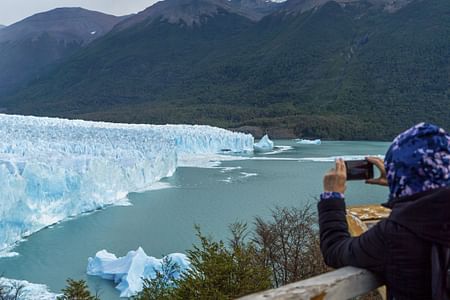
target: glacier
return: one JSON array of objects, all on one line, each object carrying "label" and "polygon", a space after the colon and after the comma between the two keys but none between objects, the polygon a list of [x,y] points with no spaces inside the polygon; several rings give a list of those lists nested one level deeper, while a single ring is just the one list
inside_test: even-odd
[{"label": "glacier", "polygon": [[120,290],[120,297],[130,297],[135,295],[143,289],[143,279],[155,279],[158,272],[165,276],[163,269],[163,263],[167,262],[171,265],[177,264],[177,268],[171,273],[171,278],[175,279],[179,279],[182,273],[190,269],[190,263],[186,255],[181,253],[176,253],[170,254],[161,259],[148,256],[140,246],[136,251],[130,251],[126,256],[118,258],[113,254],[105,250],[98,251],[94,258],[88,258],[87,275],[98,276],[104,279],[111,280],[117,283],[116,289]]},{"label": "glacier", "polygon": [[274,145],[273,141],[270,140],[267,134],[263,136],[259,142],[254,144],[254,150],[258,152],[267,152],[273,150],[274,146]]},{"label": "glacier", "polygon": [[40,300],[57,300],[58,294],[53,293],[49,292],[47,286],[40,284],[35,284],[24,281],[10,279],[4,278],[0,278],[0,288],[5,295],[5,299],[16,299],[16,294],[19,287],[20,291],[17,296],[17,300],[29,300],[33,299]]},{"label": "glacier", "polygon": [[57,222],[110,205],[117,204],[126,199],[127,193],[149,189],[153,183],[172,175],[180,164],[179,157],[200,156],[226,152],[252,152],[254,140],[252,136],[209,126],[191,125],[153,125],[112,123],[0,114],[0,207],[0,250],[8,250],[24,237]]}]

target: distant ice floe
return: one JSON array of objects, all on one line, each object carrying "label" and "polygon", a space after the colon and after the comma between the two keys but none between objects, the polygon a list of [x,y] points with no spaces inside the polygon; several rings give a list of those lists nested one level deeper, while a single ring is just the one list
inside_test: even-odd
[{"label": "distant ice floe", "polygon": [[239,173],[243,176],[241,177],[244,178],[258,176],[258,173],[253,173],[241,172]]},{"label": "distant ice floe", "polygon": [[310,145],[321,145],[321,140],[319,139],[312,140],[304,139],[295,139],[295,140],[297,144]]},{"label": "distant ice floe", "polygon": [[179,279],[182,273],[190,269],[190,262],[185,254],[177,253],[171,254],[162,259],[158,259],[147,255],[140,246],[136,251],[130,251],[126,256],[117,258],[115,255],[104,250],[98,251],[94,258],[88,258],[87,274],[100,277],[104,279],[113,281],[117,284],[116,288],[120,291],[120,297],[131,297],[141,291],[143,287],[143,279],[155,279],[157,272],[162,273],[162,268],[165,258],[169,258],[170,264],[175,264],[179,267],[173,274],[173,279]]},{"label": "distant ice floe", "polygon": [[338,156],[322,157],[315,157],[299,158],[298,160],[301,162],[333,162],[337,160],[335,159],[352,160],[362,160],[369,156],[379,157],[380,158],[384,158],[384,156],[382,155],[346,155],[342,156]]},{"label": "distant ice floe", "polygon": [[[224,179],[219,180],[219,181],[227,183],[239,182],[242,181],[247,178],[256,176],[260,175],[257,173],[239,172],[239,175],[235,176],[228,176]],[[221,172],[224,173],[226,172]]]},{"label": "distant ice floe", "polygon": [[26,281],[15,280],[4,278],[0,278],[0,287],[2,288],[2,292],[6,293],[9,298],[5,297],[5,299],[14,299],[15,294],[16,290],[20,287],[20,292],[18,296],[17,300],[56,300],[59,295],[49,292],[47,287],[45,285],[37,284],[30,283]]},{"label": "distant ice floe", "polygon": [[257,152],[267,152],[273,150],[274,146],[274,145],[273,141],[270,140],[267,134],[263,136],[259,142],[254,144],[254,151]]},{"label": "distant ice floe", "polygon": [[230,171],[242,169],[242,167],[241,166],[237,166],[235,167],[217,167],[222,170],[219,172],[223,173],[232,172]]},{"label": "distant ice floe", "polygon": [[253,151],[253,136],[208,126],[184,125],[141,125],[123,124],[9,115],[0,114],[0,190],[2,195],[0,202],[0,250],[8,249],[23,238],[41,229],[66,219],[110,205],[124,204],[128,193],[151,189],[155,182],[172,175],[181,162],[196,166],[204,164],[217,164],[217,155],[225,150],[231,153]]}]

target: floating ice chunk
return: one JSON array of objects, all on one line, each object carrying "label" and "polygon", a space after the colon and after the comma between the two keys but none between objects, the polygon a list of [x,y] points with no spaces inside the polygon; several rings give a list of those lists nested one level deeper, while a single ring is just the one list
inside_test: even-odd
[{"label": "floating ice chunk", "polygon": [[237,166],[233,167],[216,167],[222,170],[219,172],[223,173],[226,173],[236,170],[242,169],[242,167],[241,166]]},{"label": "floating ice chunk", "polygon": [[295,139],[296,143],[300,144],[311,145],[319,145],[321,144],[321,140],[319,139],[312,140],[304,139]]},{"label": "floating ice chunk", "polygon": [[303,162],[333,162],[340,158],[346,161],[349,160],[364,160],[366,157],[371,156],[380,157],[378,158],[384,159],[384,155],[346,155],[342,156],[338,156],[320,157],[311,157],[299,158],[298,161]]},{"label": "floating ice chunk", "polygon": [[254,150],[257,152],[265,152],[273,150],[274,146],[274,145],[273,141],[270,140],[267,134],[263,136],[259,142],[254,144]]},{"label": "floating ice chunk", "polygon": [[20,300],[56,300],[59,295],[49,292],[47,286],[40,284],[35,284],[24,281],[15,280],[4,278],[0,278],[0,286],[2,289],[2,293],[6,293],[2,299],[15,299],[15,293],[20,286],[20,292],[17,299]]},{"label": "floating ice chunk", "polygon": [[193,156],[200,157],[218,153],[223,149],[229,149],[233,152],[253,151],[253,136],[208,126],[184,125],[145,125],[123,124],[8,115],[0,114],[0,202],[0,250],[8,248],[22,238],[59,221],[110,205],[121,203],[128,193],[149,189],[156,182],[165,177],[171,176],[179,165],[178,158]]},{"label": "floating ice chunk", "polygon": [[240,172],[241,176],[242,175],[244,176],[241,178],[246,178],[251,177],[258,176],[258,173],[254,173]]},{"label": "floating ice chunk", "polygon": [[171,264],[177,264],[178,269],[173,275],[175,279],[179,278],[183,272],[187,271],[190,267],[190,263],[186,255],[179,253],[171,254],[164,258],[160,259],[148,256],[140,246],[136,251],[130,251],[126,256],[118,258],[114,255],[104,250],[99,251],[94,258],[88,258],[87,274],[100,277],[104,279],[111,280],[118,284],[116,287],[120,292],[120,297],[131,297],[141,291],[143,287],[143,279],[155,279],[157,272],[162,272],[162,266],[165,258],[169,258]]}]

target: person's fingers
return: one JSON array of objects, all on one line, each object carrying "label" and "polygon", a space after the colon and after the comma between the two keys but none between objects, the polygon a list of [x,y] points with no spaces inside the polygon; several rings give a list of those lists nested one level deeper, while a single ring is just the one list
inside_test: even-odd
[{"label": "person's fingers", "polygon": [[345,168],[345,164],[343,160],[340,158],[336,160],[336,169],[337,173],[341,174],[346,172]]},{"label": "person's fingers", "polygon": [[377,184],[378,183],[378,179],[368,179],[364,182],[367,184]]},{"label": "person's fingers", "polygon": [[336,166],[335,168],[337,173],[341,172],[341,162],[339,158],[335,160],[335,164]]},{"label": "person's fingers", "polygon": [[366,157],[367,160],[376,166],[377,166],[377,168],[381,170],[382,169],[384,169],[384,163],[382,159],[378,157]]},{"label": "person's fingers", "polygon": [[347,170],[345,162],[342,158],[341,160],[342,164],[342,170],[346,175]]},{"label": "person's fingers", "polygon": [[370,162],[375,165],[379,164],[378,163],[378,159],[377,157],[373,157],[370,156],[366,157],[366,160]]},{"label": "person's fingers", "polygon": [[379,177],[381,178],[372,179],[368,179],[364,182],[367,184],[379,185],[384,186],[388,186],[388,184],[387,179]]}]

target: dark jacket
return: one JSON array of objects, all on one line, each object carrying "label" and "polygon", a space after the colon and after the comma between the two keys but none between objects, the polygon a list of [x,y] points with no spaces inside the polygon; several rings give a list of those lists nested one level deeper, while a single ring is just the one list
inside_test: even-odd
[{"label": "dark jacket", "polygon": [[[432,299],[431,287],[432,283],[431,260],[431,251],[433,243],[443,248],[450,247],[450,189],[445,188],[416,194],[412,196],[404,197],[390,201],[386,206],[393,208],[389,218],[381,221],[359,237],[351,237],[348,231],[345,203],[343,199],[331,199],[321,200],[318,205],[320,232],[321,248],[326,264],[334,268],[353,266],[368,269],[380,277],[387,286],[388,294],[388,299],[403,300],[423,300]],[[432,279],[436,281],[435,274]]]}]

